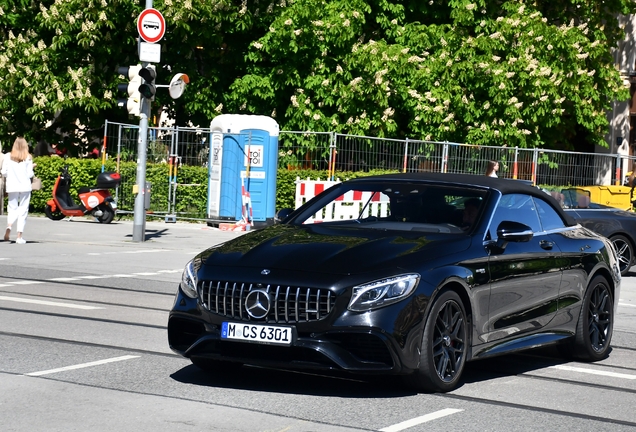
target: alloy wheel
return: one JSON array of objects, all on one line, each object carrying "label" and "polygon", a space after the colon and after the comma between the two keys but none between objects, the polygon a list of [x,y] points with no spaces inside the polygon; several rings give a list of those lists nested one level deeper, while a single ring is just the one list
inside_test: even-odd
[{"label": "alloy wheel", "polygon": [[620,271],[622,275],[625,275],[629,270],[631,268],[634,257],[633,250],[631,244],[628,239],[620,235],[619,235],[612,238],[611,240],[617,252],[617,256],[618,258]]},{"label": "alloy wheel", "polygon": [[611,328],[612,316],[612,305],[611,296],[607,288],[604,284],[597,284],[591,293],[588,311],[589,335],[591,346],[596,352],[603,351],[608,343],[608,339]]},{"label": "alloy wheel", "polygon": [[465,348],[464,332],[465,320],[464,315],[459,305],[453,301],[448,301],[443,306],[439,312],[435,322],[435,328],[433,340],[433,361],[438,376],[445,382],[452,381],[460,369],[461,364],[464,360]]}]

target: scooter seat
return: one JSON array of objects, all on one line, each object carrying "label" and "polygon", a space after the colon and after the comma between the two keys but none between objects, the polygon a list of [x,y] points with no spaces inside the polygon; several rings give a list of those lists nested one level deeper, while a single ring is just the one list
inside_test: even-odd
[{"label": "scooter seat", "polygon": [[80,194],[86,193],[91,191],[91,188],[87,187],[80,187],[79,191],[77,192]]}]

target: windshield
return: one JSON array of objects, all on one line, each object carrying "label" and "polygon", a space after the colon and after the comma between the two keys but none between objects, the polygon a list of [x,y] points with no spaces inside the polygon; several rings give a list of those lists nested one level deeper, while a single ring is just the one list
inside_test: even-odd
[{"label": "windshield", "polygon": [[360,228],[455,233],[468,233],[481,217],[486,191],[481,189],[425,183],[383,181],[379,182],[341,183],[324,192],[314,200],[301,207],[290,223],[295,224],[358,224]]}]

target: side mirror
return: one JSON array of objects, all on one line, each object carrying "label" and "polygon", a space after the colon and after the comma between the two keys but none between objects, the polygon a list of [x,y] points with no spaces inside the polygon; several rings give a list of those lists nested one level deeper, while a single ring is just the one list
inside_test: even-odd
[{"label": "side mirror", "polygon": [[284,208],[280,210],[275,214],[274,222],[276,223],[280,223],[285,221],[294,210],[290,208]]},{"label": "side mirror", "polygon": [[524,224],[518,222],[510,221],[502,221],[497,228],[497,235],[499,239],[508,242],[527,242],[532,239],[533,235],[532,229],[528,226]]}]

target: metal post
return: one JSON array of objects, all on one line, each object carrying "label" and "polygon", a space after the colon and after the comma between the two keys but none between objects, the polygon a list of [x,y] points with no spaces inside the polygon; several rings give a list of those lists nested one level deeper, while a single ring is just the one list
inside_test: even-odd
[{"label": "metal post", "polygon": [[145,212],[146,174],[146,153],[148,129],[148,117],[145,111],[149,110],[149,101],[142,98],[142,109],[138,139],[138,149],[137,172],[136,180],[137,194],[135,199],[134,212],[133,237],[133,242],[145,242],[145,232],[146,216]]},{"label": "metal post", "polygon": [[[148,119],[150,115],[150,110],[151,100],[141,97],[140,121],[138,141],[138,149],[137,172],[136,180],[137,194],[135,200],[134,211],[133,234],[133,242],[145,242],[145,237],[146,213],[145,207],[146,181],[146,169],[148,125]],[[154,6],[152,0],[146,0],[146,9],[150,9]],[[147,67],[150,63],[142,61],[142,67]]]},{"label": "metal post", "polygon": [[409,142],[409,138],[407,137],[406,136],[404,149],[403,166],[403,173],[406,173],[407,171],[408,162]]}]

